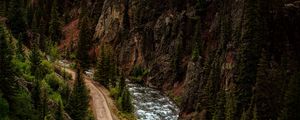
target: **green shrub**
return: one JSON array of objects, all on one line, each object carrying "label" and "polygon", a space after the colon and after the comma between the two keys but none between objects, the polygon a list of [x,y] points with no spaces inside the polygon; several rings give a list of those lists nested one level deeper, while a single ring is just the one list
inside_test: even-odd
[{"label": "green shrub", "polygon": [[2,94],[0,91],[0,120],[4,120],[8,119],[9,105],[7,101],[3,98],[2,99]]},{"label": "green shrub", "polygon": [[52,89],[52,90],[56,91],[59,90],[60,87],[64,85],[62,84],[64,84],[62,80],[57,77],[55,73],[50,73],[52,74],[47,74],[45,78],[46,81]]},{"label": "green shrub", "polygon": [[110,95],[113,99],[117,99],[120,91],[119,90],[116,86],[115,88],[110,88]]},{"label": "green shrub", "polygon": [[143,78],[145,76],[149,73],[149,70],[147,70],[138,65],[134,66],[134,67],[131,74],[132,78],[131,78],[135,83],[142,84],[144,83]]}]

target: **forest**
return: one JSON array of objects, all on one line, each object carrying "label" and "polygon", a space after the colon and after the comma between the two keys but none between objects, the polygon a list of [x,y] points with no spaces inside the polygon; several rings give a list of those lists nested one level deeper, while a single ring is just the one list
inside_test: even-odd
[{"label": "forest", "polygon": [[0,0],[0,120],[296,120],[300,119],[300,47],[300,1],[292,0],[145,0]]}]

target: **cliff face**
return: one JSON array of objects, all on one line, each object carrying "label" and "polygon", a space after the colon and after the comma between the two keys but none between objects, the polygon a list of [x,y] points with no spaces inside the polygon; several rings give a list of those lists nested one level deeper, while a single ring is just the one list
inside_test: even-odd
[{"label": "cliff face", "polygon": [[298,77],[300,55],[299,28],[300,15],[299,8],[299,1],[282,2],[278,0],[274,1],[232,0],[219,1],[215,0],[189,0],[185,1],[169,0],[153,0],[149,1],[139,0],[104,0],[102,12],[95,30],[94,38],[97,43],[96,48],[103,45],[113,47],[114,55],[122,72],[128,75],[136,65],[151,71],[144,79],[148,85],[159,88],[165,91],[171,91],[178,99],[182,111],[181,117],[185,119],[242,119],[275,119],[279,118],[290,119],[294,114],[288,106],[294,102],[286,102],[290,95],[299,95],[295,86],[299,86]]}]

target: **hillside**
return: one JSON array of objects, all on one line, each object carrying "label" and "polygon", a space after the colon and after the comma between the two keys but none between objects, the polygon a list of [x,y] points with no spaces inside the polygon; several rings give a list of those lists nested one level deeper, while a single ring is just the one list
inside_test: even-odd
[{"label": "hillside", "polygon": [[[4,24],[6,32],[11,30],[11,34],[27,48],[32,51],[37,46],[44,58],[48,55],[56,60],[65,59],[74,63],[73,68],[82,70],[76,74],[87,73],[94,70],[93,74],[94,80],[110,90],[111,96],[119,110],[118,118],[135,119],[132,114],[135,114],[137,119],[141,119],[137,114],[136,105],[126,106],[124,102],[135,103],[134,93],[130,94],[124,79],[158,90],[170,98],[176,103],[180,110],[179,119],[190,120],[252,120],[256,119],[261,120],[295,120],[300,118],[297,112],[300,110],[299,100],[300,76],[300,1],[294,0],[200,0],[97,0],[64,0],[60,1],[28,0],[0,1],[1,8],[0,13],[0,21]],[[13,6],[13,2],[20,3]]]}]

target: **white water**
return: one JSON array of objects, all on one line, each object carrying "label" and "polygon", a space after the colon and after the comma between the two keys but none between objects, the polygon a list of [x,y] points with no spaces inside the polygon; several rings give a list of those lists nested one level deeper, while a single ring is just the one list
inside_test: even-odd
[{"label": "white water", "polygon": [[[138,120],[177,120],[179,116],[179,110],[177,106],[166,96],[161,93],[161,92],[152,88],[147,87],[136,84],[130,83],[127,79],[127,86],[132,97],[132,101],[135,111],[135,116],[136,116]],[[70,63],[67,61],[61,60],[60,62],[59,60],[59,64],[65,67],[70,67]],[[89,70],[84,72],[84,73],[90,77],[93,77],[94,71],[95,70]]]},{"label": "white water", "polygon": [[135,114],[138,120],[177,120],[179,116],[179,110],[175,104],[167,97],[163,95],[160,91],[147,87],[142,86],[137,84],[128,83],[127,86],[132,96],[132,100],[135,110]]}]

